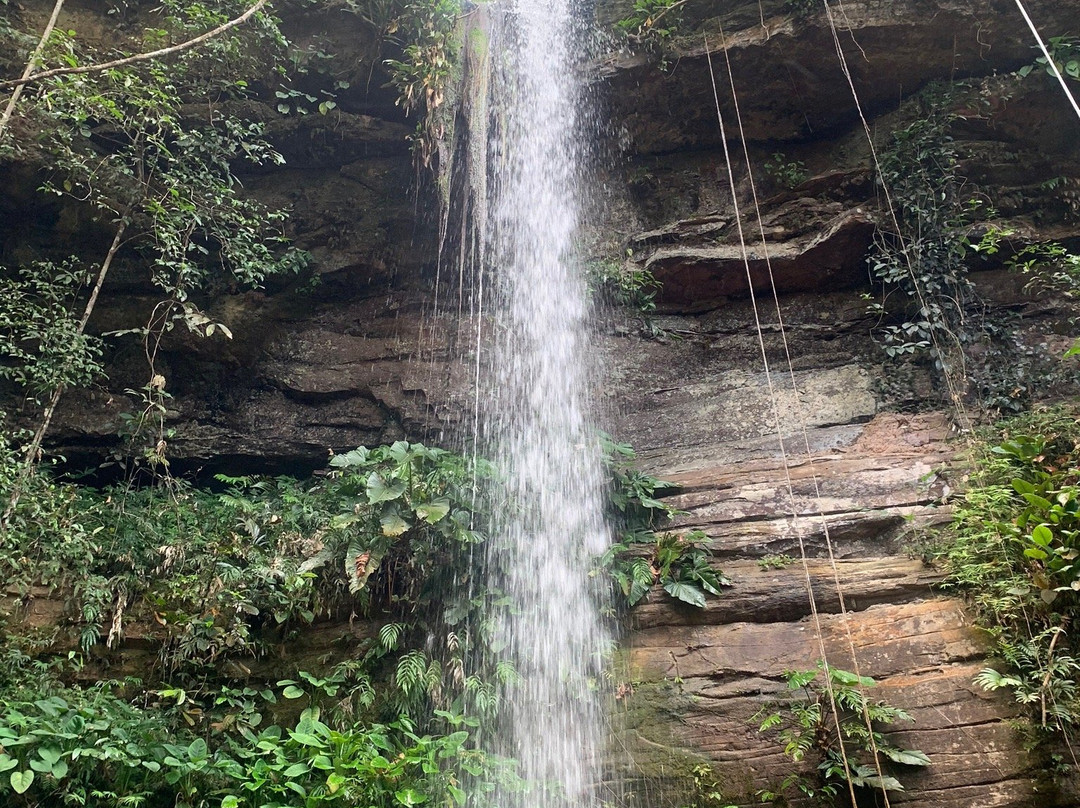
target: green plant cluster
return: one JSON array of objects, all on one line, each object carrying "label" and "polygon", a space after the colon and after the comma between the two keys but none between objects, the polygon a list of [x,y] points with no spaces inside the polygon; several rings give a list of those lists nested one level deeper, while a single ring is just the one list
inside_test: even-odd
[{"label": "green plant cluster", "polygon": [[[508,608],[510,601],[466,584],[475,571],[468,548],[485,538],[472,525],[483,520],[487,466],[442,450],[401,442],[374,449],[358,449],[332,457],[328,473],[310,480],[222,477],[225,493],[200,490],[167,477],[141,489],[126,484],[102,491],[36,474],[29,481],[0,538],[0,573],[10,594],[37,592],[42,585],[64,599],[84,649],[100,655],[100,638],[114,646],[134,620],[150,626],[161,643],[161,664],[152,671],[159,690],[134,682],[82,688],[61,683],[57,670],[20,652],[0,666],[0,768],[0,792],[25,795],[12,805],[32,805],[47,797],[94,805],[305,806],[334,801],[377,806],[464,805],[463,778],[484,779],[490,758],[477,746],[497,712],[499,691],[518,680],[512,667],[483,652],[493,609]],[[222,682],[222,671],[246,671],[243,659],[265,658],[321,617],[354,613],[383,624],[348,660],[317,676],[304,671],[277,682],[279,694],[263,686]],[[9,448],[0,467],[0,494],[17,479],[19,460]],[[11,649],[32,643],[13,621],[5,640]],[[35,658],[44,660],[56,637],[36,639]],[[286,704],[305,697],[309,708],[299,717]],[[469,793],[483,794],[483,783],[475,783]]]},{"label": "green plant cluster", "polygon": [[972,241],[975,220],[995,214],[976,198],[961,198],[962,181],[957,175],[957,153],[949,131],[956,118],[956,95],[963,87],[944,89],[933,84],[908,104],[910,123],[894,131],[880,157],[880,181],[887,193],[886,206],[868,261],[872,278],[880,284],[881,300],[870,305],[869,311],[880,318],[875,334],[887,358],[899,364],[926,363],[932,368],[932,376],[951,400],[973,399],[989,411],[1018,412],[1025,407],[1043,369],[1037,366],[1036,357],[1017,338],[1017,316],[999,312],[989,317],[969,278],[969,264],[986,240]]},{"label": "green plant cluster", "polygon": [[13,277],[0,283],[0,352],[6,359],[0,366],[0,377],[10,380],[29,398],[39,404],[50,395],[57,386],[85,387],[91,384],[102,374],[103,341],[79,331],[73,309],[88,281],[85,270],[79,268],[79,261],[73,258],[63,263],[39,262],[23,268]]},{"label": "green plant cluster", "polygon": [[[140,488],[124,485],[104,492],[38,475],[15,509],[0,544],[0,568],[9,586],[27,592],[38,584],[70,595],[70,614],[82,627],[83,646],[89,648],[105,632],[111,645],[120,639],[127,613],[156,622],[164,631],[163,661],[169,670],[211,665],[224,655],[260,652],[258,636],[292,629],[346,609],[389,615],[407,634],[447,605],[435,592],[455,591],[455,575],[465,575],[460,548],[483,540],[471,525],[484,501],[474,494],[478,471],[461,456],[418,444],[399,443],[370,450],[361,448],[332,458],[330,473],[314,480],[225,478],[230,490],[216,494],[172,480]],[[8,452],[5,483],[14,479],[17,460]]]},{"label": "green plant cluster", "polygon": [[657,533],[655,527],[675,513],[674,509],[656,498],[656,493],[675,487],[634,468],[635,453],[629,445],[616,442],[606,435],[602,435],[602,446],[611,481],[608,520],[620,538],[597,559],[594,574],[604,572],[611,577],[623,608],[634,607],[658,582],[671,598],[698,608],[705,608],[707,594],[721,596],[723,587],[731,586],[731,580],[709,563],[708,537],[699,529],[683,535],[672,532]]},{"label": "green plant cluster", "polygon": [[655,297],[660,289],[660,285],[648,269],[628,261],[606,259],[589,262],[586,266],[586,282],[590,292],[605,304],[633,310],[648,318],[656,309]]},{"label": "green plant cluster", "polygon": [[[1080,40],[1069,36],[1057,36],[1046,39],[1046,44],[1053,63],[1053,68],[1044,55],[1039,55],[1033,64],[1022,66],[1018,72],[1021,77],[1025,77],[1040,69],[1050,76],[1055,76],[1054,67],[1061,76],[1080,81]],[[1036,50],[1041,54],[1041,49],[1034,45]]]},{"label": "green plant cluster", "polygon": [[1080,705],[1076,685],[1080,661],[1070,630],[1080,613],[1080,482],[1076,471],[1080,457],[1080,427],[1073,412],[1062,409],[1041,410],[1007,421],[983,435],[985,448],[975,456],[976,467],[962,503],[956,509],[954,523],[935,556],[947,574],[945,585],[967,594],[976,610],[980,626],[992,636],[1001,667],[985,669],[976,680],[984,689],[1008,689],[1019,703],[1030,706],[1037,733],[1069,733],[1080,716]]},{"label": "green plant cluster", "polygon": [[677,33],[682,23],[680,10],[687,0],[635,0],[628,16],[615,21],[614,28],[632,45],[654,54],[659,54],[661,59],[660,65],[661,69],[666,69],[668,65],[665,50],[669,42]]},{"label": "green plant cluster", "polygon": [[930,760],[923,752],[895,747],[877,726],[912,720],[908,713],[883,701],[870,699],[864,691],[876,685],[873,679],[819,663],[816,669],[786,672],[787,689],[793,694],[801,694],[772,711],[763,710],[755,719],[760,720],[759,732],[775,734],[786,755],[796,764],[806,760],[817,761],[813,775],[794,770],[776,786],[758,792],[762,801],[786,806],[792,797],[799,795],[814,804],[833,805],[833,799],[850,785],[857,789],[903,791],[903,784],[889,772],[889,764],[920,767],[930,765]]},{"label": "green plant cluster", "polygon": [[[106,681],[89,686],[65,685],[57,675],[65,665],[12,665],[9,657],[0,698],[0,794],[7,806],[31,806],[44,804],[205,808],[260,808],[358,804],[389,808],[466,805],[465,783],[476,784],[475,792],[482,795],[493,781],[513,783],[511,767],[477,748],[471,737],[478,721],[440,710],[429,724],[440,729],[434,734],[423,732],[415,721],[403,715],[385,723],[363,719],[344,709],[338,697],[347,679],[335,671],[322,679],[303,672],[304,682],[279,681],[276,687],[234,689],[224,686],[212,694],[175,689],[145,690],[140,680]],[[289,704],[302,705],[299,714]]]},{"label": "green plant cluster", "polygon": [[[271,276],[296,272],[306,264],[307,255],[289,246],[283,234],[285,212],[266,208],[246,194],[236,173],[240,166],[278,164],[283,160],[264,138],[264,126],[230,113],[230,102],[248,97],[249,85],[283,60],[287,45],[274,18],[264,12],[227,33],[175,54],[168,62],[149,60],[112,68],[55,76],[28,85],[0,139],[0,160],[44,166],[42,192],[60,197],[62,209],[91,220],[112,245],[99,254],[51,255],[49,245],[29,245],[44,257],[0,270],[0,342],[7,350],[3,373],[29,401],[43,406],[39,427],[27,446],[25,475],[31,474],[55,403],[68,386],[86,387],[99,377],[104,342],[86,333],[97,299],[113,265],[124,263],[129,281],[148,283],[157,299],[144,309],[145,324],[113,335],[138,334],[148,361],[147,376],[158,400],[164,397],[164,380],[153,366],[162,335],[180,325],[201,336],[232,335],[229,328],[202,313],[193,298],[201,292],[259,287]],[[123,44],[136,51],[182,42],[232,18],[249,7],[239,0],[198,3],[168,0],[143,17],[142,37]],[[45,44],[38,69],[78,69],[131,52],[93,48],[74,30],[56,29]],[[1,34],[0,48],[17,46],[26,40],[11,28]],[[13,504],[20,494],[18,485],[9,499]],[[145,270],[145,282],[131,269]]]},{"label": "green plant cluster", "polygon": [[920,354],[930,355],[936,368],[944,372],[957,372],[960,360],[955,355],[964,340],[965,316],[973,293],[964,261],[967,252],[960,220],[955,148],[948,130],[954,118],[950,93],[933,87],[921,95],[912,122],[892,133],[889,144],[880,155],[880,181],[888,192],[899,230],[894,228],[889,217],[879,229],[869,261],[872,276],[885,287],[884,301],[873,308],[880,313],[896,313],[905,316],[903,322],[884,325],[879,332],[885,353],[891,357]]},{"label": "green plant cluster", "polygon": [[805,17],[822,8],[820,0],[784,0],[783,9],[797,17]]},{"label": "green plant cluster", "polygon": [[805,165],[802,161],[790,160],[781,152],[775,152],[765,166],[766,172],[782,186],[792,190],[806,180],[807,174]]},{"label": "green plant cluster", "polygon": [[378,6],[373,16],[384,21],[383,34],[401,49],[400,58],[387,59],[384,63],[390,74],[391,85],[398,91],[397,103],[407,115],[418,113],[417,129],[413,137],[413,148],[419,164],[425,168],[430,167],[442,134],[439,125],[439,111],[444,102],[457,66],[460,48],[456,30],[460,7],[458,0],[415,0],[411,2],[381,3],[368,0],[368,6]]}]

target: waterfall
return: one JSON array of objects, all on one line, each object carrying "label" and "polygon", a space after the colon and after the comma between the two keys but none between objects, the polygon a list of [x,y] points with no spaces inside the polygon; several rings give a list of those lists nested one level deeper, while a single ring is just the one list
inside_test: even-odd
[{"label": "waterfall", "polygon": [[500,806],[586,806],[595,802],[604,739],[596,687],[608,638],[588,573],[591,561],[609,542],[603,521],[602,476],[595,434],[589,422],[590,388],[594,378],[587,334],[588,299],[573,247],[581,201],[579,187],[582,161],[579,78],[572,61],[579,28],[570,0],[517,0],[491,5],[481,12],[492,38],[485,55],[491,71],[490,81],[466,83],[490,88],[490,101],[468,100],[470,138],[482,135],[487,145],[484,182],[474,178],[458,185],[473,196],[464,204],[474,232],[467,252],[474,257],[473,313],[494,326],[480,347],[477,373],[478,442],[501,473],[506,495],[488,545],[489,586],[506,593],[513,607],[497,616],[493,644],[514,663],[523,681],[505,692],[500,721],[501,751],[519,761],[519,773],[534,785],[529,793],[496,795]]}]

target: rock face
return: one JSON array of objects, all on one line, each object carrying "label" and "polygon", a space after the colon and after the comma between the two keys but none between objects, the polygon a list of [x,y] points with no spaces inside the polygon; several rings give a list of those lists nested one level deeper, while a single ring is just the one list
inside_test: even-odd
[{"label": "rock face", "polygon": [[[606,343],[611,373],[603,393],[620,437],[632,443],[650,472],[678,484],[676,530],[702,529],[733,586],[701,611],[683,607],[657,589],[632,613],[617,667],[618,698],[612,708],[620,753],[611,756],[612,786],[642,805],[684,806],[711,790],[716,805],[761,803],[757,795],[797,769],[774,737],[758,731],[762,712],[786,697],[785,670],[812,669],[818,660],[877,679],[876,697],[908,710],[915,722],[890,727],[890,741],[929,754],[932,766],[888,768],[907,789],[889,795],[890,804],[965,806],[1072,805],[1077,797],[1050,783],[1011,722],[1020,709],[1000,694],[988,694],[972,682],[986,661],[986,637],[971,626],[963,604],[936,588],[937,573],[922,561],[922,542],[949,517],[949,495],[964,479],[954,414],[934,410],[930,378],[898,377],[869,338],[874,326],[857,294],[867,287],[865,256],[879,216],[869,148],[822,9],[795,18],[780,4],[689,2],[679,32],[668,45],[666,73],[642,55],[605,63],[613,123],[628,161],[605,200],[603,232],[631,234],[606,253],[630,247],[630,265],[649,269],[662,284],[656,322],[669,336],[643,343],[618,335]],[[1011,4],[833,3],[841,47],[879,152],[889,132],[908,124],[894,114],[895,100],[935,79],[1009,71],[1033,59],[1024,30]],[[1075,120],[1045,121],[1063,110],[1044,84],[1001,77],[981,80],[985,107],[964,106],[954,129],[960,174],[1034,238],[1074,238],[1076,218],[1067,195],[1033,202],[1043,172],[1061,172],[1075,188],[1077,146],[1058,139],[1059,127],[1076,132]],[[1021,338],[1035,351],[1061,346],[1060,303],[1036,304],[1003,272],[976,275],[979,294],[1000,312],[1022,312]],[[1060,30],[1077,8],[1045,4],[1029,10],[1049,30]],[[705,39],[709,44],[730,148],[722,150]],[[806,172],[783,180],[764,166],[802,162]],[[899,387],[907,404],[930,410],[917,414],[888,413]],[[612,20],[628,14],[629,4],[603,4]],[[738,131],[729,81],[734,81],[744,130]],[[885,804],[868,789],[858,804]],[[731,79],[719,43],[729,45]]]},{"label": "rock face", "polygon": [[1073,804],[1038,780],[1039,766],[1009,723],[1019,709],[1006,698],[981,691],[971,680],[985,664],[985,637],[971,627],[963,603],[936,590],[937,573],[920,558],[930,530],[949,519],[948,495],[962,477],[961,447],[947,412],[903,414],[880,411],[872,380],[877,373],[857,309],[817,296],[781,299],[794,371],[789,373],[775,322],[767,322],[761,338],[772,363],[768,376],[762,369],[750,302],[736,300],[719,313],[679,318],[681,340],[648,343],[633,351],[610,345],[615,378],[607,389],[623,435],[634,442],[647,469],[680,487],[670,502],[681,510],[671,529],[704,531],[732,587],[701,610],[683,607],[658,589],[632,613],[616,675],[621,695],[614,709],[623,754],[612,761],[613,779],[645,805],[680,806],[694,799],[691,771],[703,762],[709,765],[721,798],[739,806],[759,803],[755,792],[775,786],[795,769],[774,737],[757,732],[761,712],[786,697],[785,670],[813,669],[819,660],[878,680],[874,697],[908,710],[915,723],[895,725],[887,736],[898,746],[922,750],[934,761],[928,769],[890,769],[906,785],[889,802],[947,806]]},{"label": "rock face", "polygon": [[[880,215],[869,147],[823,8],[796,17],[792,3],[688,0],[664,72],[651,55],[616,55],[591,66],[596,91],[610,115],[607,168],[596,171],[597,202],[585,251],[595,258],[624,257],[660,280],[656,338],[618,319],[599,323],[597,341],[609,368],[599,395],[605,427],[634,446],[648,471],[678,484],[676,529],[703,529],[734,586],[702,611],[686,611],[657,590],[633,614],[619,657],[620,699],[612,706],[621,754],[611,759],[612,782],[645,808],[692,805],[692,767],[710,763],[725,799],[745,807],[791,770],[778,745],[757,732],[752,716],[784,693],[783,671],[811,667],[825,654],[833,665],[877,678],[881,697],[910,711],[916,722],[894,727],[894,743],[927,752],[933,766],[899,774],[907,788],[890,802],[944,808],[1078,804],[1037,780],[1038,767],[1009,723],[1017,707],[972,685],[972,676],[986,664],[983,640],[969,625],[962,603],[933,588],[938,576],[918,556],[923,533],[948,518],[948,495],[961,481],[953,414],[925,371],[887,364],[871,336],[877,320],[867,313],[865,257]],[[204,305],[237,336],[230,344],[171,334],[162,345],[158,364],[170,393],[171,455],[178,470],[307,471],[323,464],[327,451],[407,437],[450,444],[469,418],[476,329],[438,259],[435,194],[417,190],[403,122],[384,91],[360,92],[373,65],[352,52],[351,34],[338,16],[304,12],[289,20],[301,42],[331,34],[355,81],[327,119],[278,120],[268,103],[252,107],[290,162],[243,179],[260,199],[292,209],[290,236],[313,256],[317,287],[222,295]],[[868,124],[879,142],[904,123],[896,107],[929,82],[970,76],[980,79],[953,129],[962,177],[1026,238],[1080,239],[1080,140],[1068,108],[1048,76],[1000,76],[1034,59],[1024,27],[1010,1],[832,1],[838,37]],[[120,414],[139,405],[129,392],[147,383],[139,345],[110,342],[109,389],[65,399],[51,442],[76,465],[96,463],[115,445]],[[34,251],[17,240],[33,224],[34,242],[101,248],[94,226],[35,197],[35,166],[2,165],[9,191],[0,200],[4,260]],[[976,283],[992,312],[1021,315],[1024,350],[1055,358],[1072,339],[1066,302],[1026,298],[1014,274],[980,272]],[[135,327],[150,298],[129,272],[107,288],[93,326],[98,332]],[[1066,32],[1080,17],[1078,0],[1030,0],[1026,6],[1048,36]],[[730,194],[709,68],[710,51],[727,131],[735,192]],[[804,169],[785,183],[763,166],[777,152]],[[628,14],[629,0],[600,2],[598,16],[609,21]],[[723,46],[727,44],[744,130],[738,132]],[[783,555],[794,561],[777,569],[766,557]]]}]

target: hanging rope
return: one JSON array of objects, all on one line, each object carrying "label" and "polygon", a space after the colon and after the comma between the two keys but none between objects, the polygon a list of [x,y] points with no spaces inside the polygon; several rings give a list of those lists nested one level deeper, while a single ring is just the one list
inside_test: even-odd
[{"label": "hanging rope", "polygon": [[[746,142],[732,66],[722,25],[720,34],[739,133],[740,141],[742,145],[761,243],[774,305],[791,388],[796,401],[800,397],[775,278],[753,173],[753,168]],[[797,420],[802,434],[804,450],[814,490],[814,495],[838,601],[840,615],[842,620],[855,674],[861,678],[861,672],[851,630],[850,621],[843,592],[827,517],[822,506],[822,497],[819,478],[814,462],[806,419],[800,410]],[[868,710],[864,703],[861,715],[867,728],[870,746],[878,776],[884,785],[884,776]],[[890,808],[887,790],[881,785],[886,808]]]},{"label": "hanging rope", "polygon": [[[885,198],[887,210],[900,246],[906,268],[921,308],[928,310],[926,299],[917,275],[907,242],[903,235],[890,190],[885,180],[871,131],[855,86],[839,37],[836,21],[828,0],[823,0],[824,7],[842,72],[848,85],[865,134],[876,173]],[[966,430],[971,429],[971,421],[964,405],[960,391],[954,381],[943,350],[934,329],[930,329],[931,342],[941,361],[942,374],[949,392],[950,399],[962,427]],[[959,349],[959,339],[952,335]]]},{"label": "hanging rope", "polygon": [[766,348],[753,282],[731,161],[707,35],[703,34],[716,112],[725,159],[742,259],[744,266],[754,318],[758,343],[763,363],[784,471],[786,486],[792,511],[793,523],[800,550],[808,599],[822,662],[826,690],[831,706],[841,757],[853,807],[856,801],[851,769],[842,741],[843,735],[840,723],[840,713],[833,686],[820,617],[814,594],[798,507],[795,497],[789,460],[783,436],[779,408]]}]

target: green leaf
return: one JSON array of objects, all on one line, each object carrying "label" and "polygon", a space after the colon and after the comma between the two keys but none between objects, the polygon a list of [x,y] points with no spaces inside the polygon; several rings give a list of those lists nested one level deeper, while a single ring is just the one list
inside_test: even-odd
[{"label": "green leaf", "polygon": [[1031,539],[1037,544],[1043,547],[1047,547],[1053,542],[1053,534],[1049,527],[1044,524],[1040,524],[1033,529]]},{"label": "green leaf", "polygon": [[679,581],[669,581],[664,583],[663,587],[666,592],[674,598],[678,600],[698,608],[704,608],[706,604],[704,592],[696,586]]},{"label": "green leaf", "polygon": [[223,798],[221,803],[220,808],[239,808],[240,803],[238,797],[230,795]]},{"label": "green leaf", "polygon": [[15,768],[18,764],[18,760],[12,758],[6,754],[0,753],[0,773]]},{"label": "green leaf", "polygon": [[9,781],[13,790],[18,794],[24,794],[30,787],[33,782],[35,775],[31,769],[19,771],[12,771],[9,777]]},{"label": "green leaf", "polygon": [[384,551],[376,549],[366,549],[357,541],[353,541],[350,545],[346,554],[345,563],[345,572],[349,582],[349,589],[351,594],[357,594],[363,589],[367,581],[378,567],[384,555]]},{"label": "green leaf", "polygon": [[414,509],[416,516],[430,524],[434,524],[446,517],[450,510],[450,501],[446,498],[439,498],[430,502],[419,505]]},{"label": "green leaf", "polygon": [[55,747],[39,747],[37,753],[42,760],[51,765],[59,761],[62,754],[61,750]]},{"label": "green leaf", "polygon": [[316,747],[321,747],[325,745],[323,740],[314,735],[307,733],[290,731],[290,737],[302,745]]},{"label": "green leaf", "polygon": [[889,791],[903,791],[904,789],[901,783],[894,777],[888,775],[881,777],[875,774],[870,776],[860,777],[852,777],[853,784],[860,786],[883,789]]},{"label": "green leaf", "polygon": [[372,472],[367,479],[366,492],[370,503],[375,504],[380,502],[389,501],[400,498],[406,490],[406,482],[399,480],[389,484],[376,472]]},{"label": "green leaf", "polygon": [[1032,483],[1020,478],[1016,478],[1011,481],[1012,486],[1020,495],[1034,493],[1035,487]]},{"label": "green leaf", "polygon": [[893,761],[901,764],[915,766],[929,766],[931,763],[930,759],[922,752],[918,750],[904,750],[885,747],[880,750]]},{"label": "green leaf", "polygon": [[290,766],[283,771],[283,776],[291,778],[298,777],[309,772],[311,768],[305,763],[299,762]]},{"label": "green leaf", "polygon": [[401,515],[395,511],[384,513],[380,520],[383,536],[395,538],[403,534],[409,529],[411,525],[401,517]]},{"label": "green leaf", "polygon": [[282,692],[282,696],[287,699],[296,699],[304,696],[304,691],[299,687],[295,685],[287,685]]},{"label": "green leaf", "polygon": [[366,447],[360,447],[343,454],[333,456],[329,462],[330,466],[336,468],[345,468],[361,466],[367,462],[369,453]]},{"label": "green leaf", "polygon": [[395,792],[395,798],[400,805],[408,806],[412,806],[421,804],[427,801],[427,797],[411,788],[407,788]]}]

